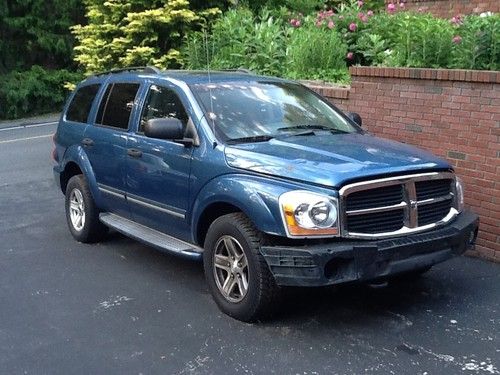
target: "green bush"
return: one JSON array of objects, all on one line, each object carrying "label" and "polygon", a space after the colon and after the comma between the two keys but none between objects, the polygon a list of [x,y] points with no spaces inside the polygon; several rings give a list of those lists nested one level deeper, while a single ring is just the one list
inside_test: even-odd
[{"label": "green bush", "polygon": [[477,69],[500,70],[500,14],[488,15],[484,17],[470,16],[466,17],[463,21],[459,19],[456,21],[457,25],[454,36],[454,44],[451,66],[455,68],[470,69]]},{"label": "green bush", "polygon": [[5,75],[0,76],[0,118],[9,119],[22,117],[27,115],[31,115],[58,111],[61,109],[68,92],[64,87],[66,82],[77,82],[83,77],[78,73],[73,73],[66,70],[46,70],[39,66],[33,66],[30,70],[24,71],[13,71]]},{"label": "green bush", "polygon": [[251,11],[245,8],[238,8],[229,11],[214,23],[210,35],[205,32],[195,32],[188,36],[183,50],[187,68],[194,69],[207,69],[208,63],[212,69],[232,69],[244,67],[261,74],[278,75],[282,72],[286,56],[286,30],[283,26],[283,20],[272,17],[266,8],[258,17],[254,17]]},{"label": "green bush", "polygon": [[340,34],[335,30],[323,29],[316,26],[311,22],[307,22],[304,27],[296,28],[292,31],[288,42],[287,59],[288,61],[285,75],[291,78],[298,79],[322,79],[339,82],[348,80],[348,73],[345,60],[347,52],[347,45],[343,42]]},{"label": "green bush", "polygon": [[448,67],[451,63],[451,54],[453,47],[453,28],[450,21],[434,17],[429,14],[400,13],[394,17],[394,21],[400,31],[396,35],[396,40],[393,49],[394,56],[390,63],[394,66],[423,67],[435,68]]}]

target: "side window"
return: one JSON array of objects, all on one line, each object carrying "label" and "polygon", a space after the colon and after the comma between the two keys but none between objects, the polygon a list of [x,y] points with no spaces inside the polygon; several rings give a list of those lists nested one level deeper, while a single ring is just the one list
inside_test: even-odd
[{"label": "side window", "polygon": [[87,123],[89,113],[91,109],[93,101],[99,89],[100,85],[98,84],[94,84],[79,88],[72,100],[68,108],[66,115],[66,120],[70,121],[83,123]]},{"label": "side window", "polygon": [[152,85],[149,90],[146,100],[141,119],[139,132],[144,132],[144,126],[149,119],[156,118],[176,118],[180,120],[186,129],[189,118],[181,101],[175,92],[170,89],[160,86]]},{"label": "side window", "polygon": [[108,86],[100,104],[98,114],[96,119],[96,123],[101,125],[113,127],[126,130],[128,127],[130,116],[136,95],[140,85],[137,83],[115,83]]}]

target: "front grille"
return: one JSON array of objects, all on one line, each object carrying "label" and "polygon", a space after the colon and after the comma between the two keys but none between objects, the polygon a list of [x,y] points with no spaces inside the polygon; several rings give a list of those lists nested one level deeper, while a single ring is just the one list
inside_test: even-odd
[{"label": "front grille", "polygon": [[418,231],[420,227],[441,222],[448,216],[453,209],[454,199],[453,188],[454,177],[452,173],[444,172],[399,177],[352,184],[340,189],[342,206],[345,211],[343,226],[343,234],[349,236],[376,236],[382,234],[389,236]]},{"label": "front grille", "polygon": [[418,225],[422,226],[434,223],[439,221],[443,219],[449,213],[452,206],[452,198],[446,200],[430,204],[424,205],[418,207]]},{"label": "front grille", "polygon": [[451,186],[452,180],[448,179],[441,179],[443,180],[420,181],[415,183],[416,192],[418,201],[444,196],[450,193]]},{"label": "front grille", "polygon": [[382,188],[361,191],[350,194],[347,203],[346,209],[349,211],[366,209],[397,204],[403,201],[403,192],[402,185],[392,185],[394,186],[380,187]]},{"label": "front grille", "polygon": [[403,227],[404,215],[404,211],[400,209],[386,212],[358,215],[349,217],[348,226],[350,231],[358,233],[382,233],[396,231]]}]

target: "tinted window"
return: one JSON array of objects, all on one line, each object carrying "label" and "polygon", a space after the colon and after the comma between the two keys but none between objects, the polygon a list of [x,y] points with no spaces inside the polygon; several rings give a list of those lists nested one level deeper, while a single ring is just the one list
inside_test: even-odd
[{"label": "tinted window", "polygon": [[118,83],[109,85],[101,102],[96,120],[97,124],[123,129],[127,129],[131,112],[137,92],[139,88],[139,84],[133,83]]},{"label": "tinted window", "polygon": [[149,119],[156,118],[178,118],[183,124],[185,128],[189,119],[182,103],[176,93],[170,89],[154,85],[152,85],[147,96],[142,117],[139,131],[142,132],[145,124]]},{"label": "tinted window", "polygon": [[82,87],[77,91],[71,102],[67,111],[66,118],[69,121],[71,121],[83,123],[87,123],[88,117],[93,101],[98,90],[100,85],[96,84]]}]

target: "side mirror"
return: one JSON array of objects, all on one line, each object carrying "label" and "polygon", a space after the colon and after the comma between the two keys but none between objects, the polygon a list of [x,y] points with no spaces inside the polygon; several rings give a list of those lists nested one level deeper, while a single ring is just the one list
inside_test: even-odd
[{"label": "side mirror", "polygon": [[144,133],[147,137],[159,139],[172,140],[178,140],[184,138],[184,131],[182,123],[179,119],[175,118],[154,118],[147,121],[144,127]]},{"label": "side mirror", "polygon": [[347,116],[357,124],[357,125],[362,126],[362,119],[360,115],[358,113],[354,112],[347,112]]}]

